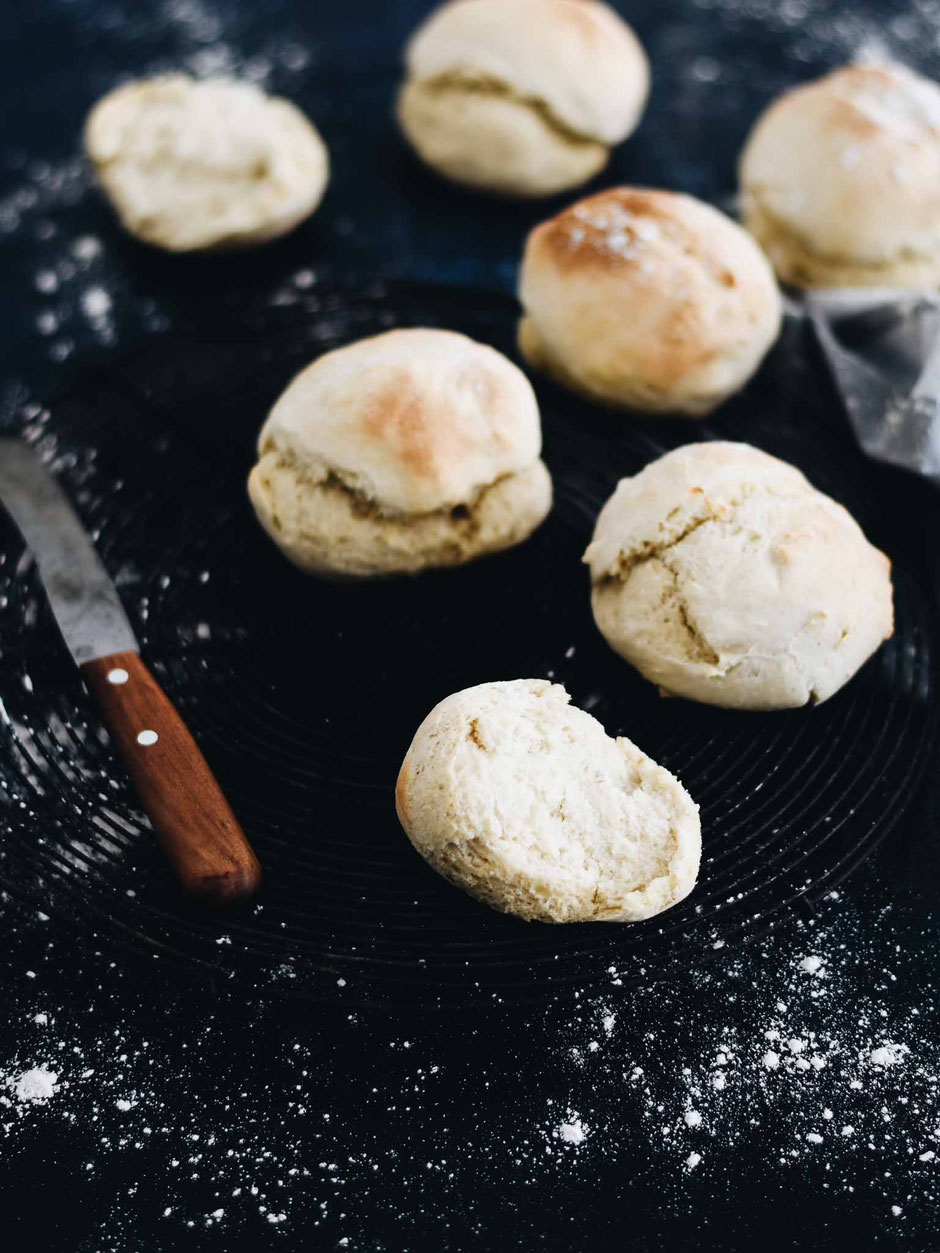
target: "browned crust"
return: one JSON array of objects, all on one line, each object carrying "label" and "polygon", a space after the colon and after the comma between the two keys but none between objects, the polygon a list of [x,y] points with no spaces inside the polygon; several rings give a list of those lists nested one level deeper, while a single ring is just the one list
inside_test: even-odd
[{"label": "browned crust", "polygon": [[[447,420],[438,398],[430,404],[425,389],[418,385],[411,369],[403,367],[387,373],[381,384],[370,393],[369,402],[359,420],[360,431],[364,439],[381,445],[415,477],[432,481],[438,479],[441,466],[460,458],[479,443],[479,431],[466,430]],[[455,379],[455,387],[473,389],[487,424],[487,439],[497,447],[506,447],[510,442],[501,418],[511,401],[508,388],[496,372],[473,362],[466,362]]]},{"label": "browned crust", "polygon": [[731,288],[736,285],[736,277],[709,246],[707,237],[687,225],[680,216],[684,199],[677,194],[655,189],[624,187],[605,190],[577,202],[535,228],[530,234],[526,248],[527,253],[535,253],[561,271],[571,271],[591,267],[603,270],[641,269],[643,252],[649,250],[649,243],[628,223],[616,224],[630,243],[641,245],[635,253],[610,248],[609,229],[587,220],[587,215],[619,210],[633,218],[655,222],[661,234],[660,249],[663,242],[696,260],[717,284]]}]

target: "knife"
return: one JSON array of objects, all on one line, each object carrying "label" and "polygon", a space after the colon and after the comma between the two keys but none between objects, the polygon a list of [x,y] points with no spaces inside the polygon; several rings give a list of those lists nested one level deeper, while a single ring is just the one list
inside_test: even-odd
[{"label": "knife", "polygon": [[81,673],[124,760],[140,800],[185,892],[208,903],[225,904],[245,899],[257,891],[261,877],[260,865],[209,767],[183,721],[139,656],[139,646],[113,583],[61,488],[31,449],[16,439],[0,438],[0,501],[13,519],[34,556],[49,603],[65,643]]}]

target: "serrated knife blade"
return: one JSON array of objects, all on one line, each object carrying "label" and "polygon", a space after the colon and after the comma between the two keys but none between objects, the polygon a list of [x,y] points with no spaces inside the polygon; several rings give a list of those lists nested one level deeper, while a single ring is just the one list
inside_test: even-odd
[{"label": "serrated knife blade", "polygon": [[61,488],[30,447],[14,439],[4,438],[0,440],[0,501],[14,520],[36,561],[47,598],[68,650],[79,666],[95,659],[119,653],[139,651],[137,641],[112,580]]}]

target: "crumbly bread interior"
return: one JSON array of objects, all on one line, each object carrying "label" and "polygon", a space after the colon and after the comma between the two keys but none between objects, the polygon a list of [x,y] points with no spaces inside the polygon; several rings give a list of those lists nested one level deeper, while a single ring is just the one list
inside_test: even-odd
[{"label": "crumbly bread interior", "polygon": [[694,885],[701,853],[698,809],[677,780],[625,738],[612,739],[592,716],[570,705],[566,690],[541,679],[486,684],[455,694],[438,705],[420,727],[401,769],[396,792],[398,814],[407,833],[421,854],[446,877],[494,907],[526,918],[550,922],[639,920],[661,912],[685,897]]},{"label": "crumbly bread interior", "polygon": [[322,196],[328,177],[327,151],[313,125],[291,102],[268,96],[252,84],[222,80],[196,80],[177,74],[128,83],[105,96],[91,112],[85,131],[86,148],[100,180],[126,228],[139,239],[175,251],[247,246],[283,234],[312,212]]}]

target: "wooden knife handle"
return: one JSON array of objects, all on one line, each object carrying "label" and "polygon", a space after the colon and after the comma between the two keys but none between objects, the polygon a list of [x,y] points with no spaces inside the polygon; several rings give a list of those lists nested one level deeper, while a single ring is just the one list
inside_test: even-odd
[{"label": "wooden knife handle", "polygon": [[185,892],[210,903],[229,904],[250,897],[260,885],[261,867],[201,752],[169,699],[136,653],[123,652],[82,664],[81,672],[124,759],[136,791]]}]

